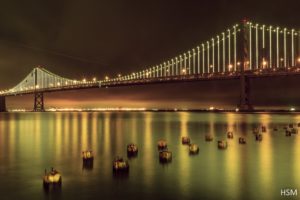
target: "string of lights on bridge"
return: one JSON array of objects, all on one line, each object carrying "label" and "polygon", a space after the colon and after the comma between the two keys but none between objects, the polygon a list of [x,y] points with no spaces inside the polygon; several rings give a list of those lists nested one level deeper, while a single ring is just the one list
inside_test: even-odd
[{"label": "string of lights on bridge", "polygon": [[240,44],[243,40],[241,33],[244,29],[248,36],[247,40],[246,49],[248,59],[244,64],[244,71],[257,71],[258,73],[263,70],[276,70],[282,68],[290,69],[292,67],[300,65],[300,29],[292,29],[282,28],[275,26],[267,26],[248,22],[244,24],[236,24],[227,30],[194,48],[157,65],[141,70],[123,76],[120,74],[113,78],[105,76],[103,80],[97,80],[97,77],[90,80],[85,79],[81,80],[74,80],[65,78],[52,73],[43,68],[35,68],[17,85],[10,89],[0,91],[0,95],[7,95],[21,93],[30,93],[37,90],[56,89],[61,89],[97,86],[113,82],[121,82],[173,77],[205,76],[206,77],[218,75],[227,76],[233,75],[241,69],[241,57],[242,53],[239,48]]},{"label": "string of lights on bridge", "polygon": [[[80,87],[84,86],[88,87],[92,85],[97,85],[100,83],[99,82],[95,76],[92,80],[88,80],[85,78],[81,80],[74,80],[65,78],[57,75],[43,68],[39,67],[37,67],[32,70],[19,84],[12,88],[8,90],[6,90],[0,91],[0,95],[12,94],[20,92],[26,93],[30,93],[33,91],[37,91],[47,89],[62,89],[72,87]],[[37,76],[38,77],[34,77],[36,72]]]},{"label": "string of lights on bridge", "polygon": [[[152,67],[131,73],[123,76],[119,73],[118,76],[111,79],[107,76],[105,77],[104,82],[118,81],[122,81],[140,79],[155,78],[171,76],[181,76],[197,74],[204,75],[216,73],[223,73],[234,72],[238,70],[241,64],[239,60],[238,43],[239,42],[238,37],[242,27],[240,24],[235,24],[232,28],[228,29],[210,40],[200,44],[199,46]],[[245,70],[253,70],[271,68],[278,68],[294,66],[300,64],[300,30],[276,27],[271,25],[269,26],[257,24],[251,22],[247,22],[246,25],[249,36],[248,50],[249,54],[249,59],[246,63]]]}]

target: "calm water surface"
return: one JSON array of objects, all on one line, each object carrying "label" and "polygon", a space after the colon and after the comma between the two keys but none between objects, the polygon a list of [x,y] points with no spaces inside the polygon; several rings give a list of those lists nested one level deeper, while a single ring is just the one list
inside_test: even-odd
[{"label": "calm water surface", "polygon": [[[96,195],[102,199],[281,199],[280,190],[284,188],[298,189],[298,199],[300,195],[300,134],[286,137],[283,128],[286,124],[300,122],[300,115],[258,114],[212,113],[165,112],[159,113],[146,112],[142,113],[110,112],[103,113],[8,113],[0,114],[0,199],[95,199]],[[128,177],[114,177],[112,171],[112,162],[117,154],[126,158],[126,145],[132,142],[136,143],[139,148],[138,158],[129,159],[130,171]],[[42,177],[45,168],[53,166],[63,174],[63,184],[61,190],[45,192],[42,186]],[[157,145],[158,139],[167,139],[169,150],[173,151],[173,161],[166,165],[159,164]],[[95,157],[92,170],[83,168],[81,156],[81,150],[92,149]],[[198,156],[189,156],[188,147],[181,144],[181,136],[190,136],[193,143],[199,144],[200,150]],[[262,123],[268,127],[267,133],[263,133],[263,142],[256,142],[252,133],[252,129]],[[234,140],[228,140],[228,150],[221,150],[217,148],[216,139],[226,139],[227,130],[234,131]],[[205,133],[211,133],[214,137],[214,142],[204,142]],[[247,139],[247,145],[239,145],[237,139],[240,135]],[[273,126],[278,126],[279,131],[273,131]]]}]

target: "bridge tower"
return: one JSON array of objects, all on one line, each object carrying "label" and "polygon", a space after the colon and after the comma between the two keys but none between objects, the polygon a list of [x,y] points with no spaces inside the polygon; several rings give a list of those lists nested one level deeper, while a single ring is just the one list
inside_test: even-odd
[{"label": "bridge tower", "polygon": [[37,112],[43,112],[45,111],[44,106],[44,100],[43,93],[41,92],[35,92],[34,95],[34,110],[32,111]]},{"label": "bridge tower", "polygon": [[240,101],[238,107],[240,111],[249,111],[253,110],[253,107],[250,100],[250,93],[251,89],[250,84],[250,78],[245,74],[245,70],[246,70],[250,67],[249,56],[249,36],[250,38],[249,31],[249,25],[246,20],[243,20],[241,28],[241,36],[240,34],[238,45],[239,43],[240,61],[241,59],[240,68]]},{"label": "bridge tower", "polygon": [[34,96],[34,110],[32,111],[37,112],[43,112],[45,111],[44,106],[44,96],[43,92],[35,91],[37,90],[38,80],[38,76],[37,69],[39,68],[35,68],[34,71],[34,85],[35,89]]},{"label": "bridge tower", "polygon": [[0,96],[0,112],[6,112],[7,111],[6,108],[6,103],[5,96]]}]

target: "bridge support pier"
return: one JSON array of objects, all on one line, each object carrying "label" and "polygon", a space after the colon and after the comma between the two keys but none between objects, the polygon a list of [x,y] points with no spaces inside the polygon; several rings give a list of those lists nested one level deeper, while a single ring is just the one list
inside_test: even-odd
[{"label": "bridge support pier", "polygon": [[6,108],[6,101],[5,96],[0,96],[0,112],[6,112],[7,111]]},{"label": "bridge support pier", "polygon": [[248,76],[245,76],[242,72],[242,75],[240,77],[240,82],[241,86],[240,93],[240,102],[238,106],[238,109],[241,111],[250,111],[254,110],[253,106],[251,105],[250,98],[250,80]]},{"label": "bridge support pier", "polygon": [[45,111],[44,106],[44,97],[42,92],[35,92],[34,95],[34,110],[32,111],[37,112],[43,112]]}]

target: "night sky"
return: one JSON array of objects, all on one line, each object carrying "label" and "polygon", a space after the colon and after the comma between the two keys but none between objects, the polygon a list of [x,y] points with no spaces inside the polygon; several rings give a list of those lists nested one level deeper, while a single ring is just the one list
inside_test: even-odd
[{"label": "night sky", "polygon": [[[124,74],[160,63],[198,45],[244,18],[250,19],[255,22],[296,28],[300,28],[300,19],[299,15],[300,1],[282,1],[277,0],[269,1],[254,0],[250,1],[202,1],[198,0],[174,1],[129,1],[97,0],[91,1],[57,0],[48,1],[32,0],[25,1],[0,1],[0,88],[4,89],[12,87],[25,77],[35,67],[40,65],[55,73],[68,78],[77,79],[97,77],[102,79],[105,75],[113,76],[119,73]],[[174,84],[87,90],[48,94],[46,96],[46,107],[84,107],[102,106],[160,107],[202,108],[212,105],[222,107],[235,107],[238,102],[239,90],[237,81],[215,81],[187,84]],[[258,106],[300,106],[299,84],[300,78],[289,78],[264,79],[252,81],[253,87],[253,103]],[[32,96],[8,98],[7,106],[16,108],[31,107],[33,102]],[[291,88],[287,93],[285,87]]]}]

